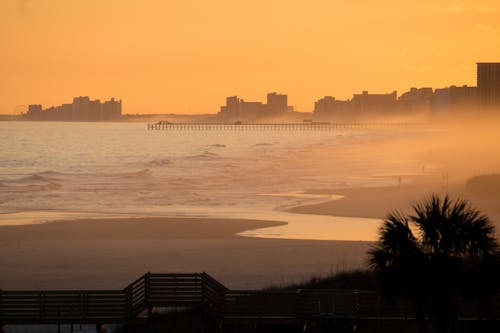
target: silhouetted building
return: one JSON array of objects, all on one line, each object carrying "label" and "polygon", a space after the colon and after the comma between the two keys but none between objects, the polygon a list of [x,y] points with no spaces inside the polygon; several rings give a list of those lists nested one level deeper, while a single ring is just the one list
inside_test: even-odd
[{"label": "silhouetted building", "polygon": [[[434,90],[430,87],[412,88],[398,97],[396,91],[385,94],[371,94],[364,90],[361,94],[354,94],[352,100],[337,100],[331,96],[325,96],[315,102],[313,115],[316,119],[321,118],[325,120],[356,120],[367,119],[379,115],[399,116],[422,111],[431,111],[437,113],[448,113],[474,111],[479,108],[486,109],[497,108],[500,112],[500,63],[477,63],[477,87],[465,86],[452,86]],[[287,95],[274,93],[268,93],[266,105],[259,102],[246,102],[236,96],[228,97],[225,105],[220,108],[219,117],[225,120],[250,120],[288,114],[294,110],[288,104]]]},{"label": "silhouetted building", "polygon": [[341,120],[351,117],[350,109],[351,111],[351,106],[350,101],[336,100],[335,97],[329,96],[325,96],[315,102],[313,114],[315,119]]},{"label": "silhouetted building", "polygon": [[231,96],[233,97],[228,97],[226,100],[227,109],[226,111],[230,113],[234,113],[239,114],[239,110],[240,100],[237,96]]},{"label": "silhouetted building", "polygon": [[91,101],[87,96],[74,97],[72,104],[63,104],[56,107],[52,106],[43,110],[41,105],[29,105],[26,117],[31,120],[69,121],[96,121],[120,119],[122,106],[121,100],[117,101],[113,98],[109,101],[102,103],[98,100]]},{"label": "silhouetted building", "polygon": [[110,99],[112,100],[106,101],[102,104],[101,111],[101,119],[104,120],[109,120],[116,119],[120,118],[122,114],[121,110],[122,108],[122,104],[121,100],[117,101],[113,98]]},{"label": "silhouetted building", "polygon": [[73,104],[62,104],[60,107],[60,116],[58,120],[74,120],[72,119],[65,119],[68,118],[72,118],[73,116],[72,109],[73,111]]},{"label": "silhouetted building", "polygon": [[479,105],[481,109],[485,109],[500,108],[500,63],[477,63],[477,81],[478,99]]},{"label": "silhouetted building", "polygon": [[398,109],[402,111],[428,111],[430,108],[431,101],[434,95],[433,88],[411,88],[410,91],[404,93],[399,97],[398,102]]},{"label": "silhouetted building", "polygon": [[89,107],[87,115],[88,119],[86,120],[102,120],[101,113],[101,105],[100,100],[89,101]]},{"label": "silhouetted building", "polygon": [[290,108],[287,104],[287,95],[285,95],[274,93],[269,93],[267,96],[267,104],[263,104],[262,102],[247,102],[235,96],[226,97],[226,105],[220,107],[219,117],[224,120],[253,120],[285,114]]},{"label": "silhouetted building", "polygon": [[42,114],[42,105],[38,104],[28,105],[28,110],[27,114],[34,120],[36,119],[40,119]]},{"label": "silhouetted building", "polygon": [[278,115],[286,113],[288,110],[288,106],[287,95],[283,94],[278,94],[275,92],[271,93],[267,93],[267,103],[266,110],[272,115]]},{"label": "silhouetted building", "polygon": [[73,100],[73,107],[72,116],[71,120],[84,120],[82,121],[88,120],[88,116],[87,116],[89,109],[89,105],[90,101],[89,97],[85,96],[86,97],[79,96],[81,97],[75,97]]},{"label": "silhouetted building", "polygon": [[454,86],[438,89],[435,90],[433,98],[432,97],[431,108],[432,112],[443,113],[450,113],[468,111],[473,110],[477,108],[477,88],[465,85],[460,87]]},{"label": "silhouetted building", "polygon": [[397,92],[395,91],[389,94],[369,94],[368,91],[363,91],[363,94],[354,94],[351,101],[353,110],[361,114],[370,113],[382,113],[393,110],[396,106],[397,100]]},{"label": "silhouetted building", "polygon": [[241,118],[242,117],[248,119],[255,119],[264,116],[264,104],[260,102],[246,102],[243,100],[241,100],[240,105],[239,113]]},{"label": "silhouetted building", "polygon": [[219,114],[219,116],[225,119],[232,118],[239,118],[240,106],[240,99],[236,96],[231,96],[226,98],[226,104],[225,106],[221,106]]}]

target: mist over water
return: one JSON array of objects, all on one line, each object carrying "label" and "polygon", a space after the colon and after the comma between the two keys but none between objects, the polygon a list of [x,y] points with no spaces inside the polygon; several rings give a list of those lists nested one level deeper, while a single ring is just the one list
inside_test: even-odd
[{"label": "mist over water", "polygon": [[411,181],[411,177],[442,173],[445,166],[433,153],[431,147],[417,143],[433,142],[444,134],[424,127],[414,127],[383,129],[350,129],[327,131],[148,131],[144,123],[47,123],[13,122],[0,124],[0,224],[29,223],[71,217],[131,215],[136,216],[197,216],[281,219],[275,214],[293,206],[330,200],[329,196],[302,195],[303,191],[311,190],[390,185]]}]

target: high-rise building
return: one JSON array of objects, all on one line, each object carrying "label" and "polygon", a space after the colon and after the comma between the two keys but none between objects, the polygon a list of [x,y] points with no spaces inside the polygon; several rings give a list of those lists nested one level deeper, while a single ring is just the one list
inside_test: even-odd
[{"label": "high-rise building", "polygon": [[463,112],[467,112],[476,109],[477,105],[477,87],[472,87],[465,85],[460,87],[454,86],[445,88],[435,89],[434,95],[431,101],[431,110],[436,113]]},{"label": "high-rise building", "polygon": [[387,94],[371,94],[367,91],[363,91],[362,94],[354,94],[352,100],[351,100],[353,108],[355,111],[363,113],[370,112],[384,112],[392,110],[396,107],[397,99],[397,91]]},{"label": "high-rise building", "polygon": [[39,119],[42,115],[42,105],[38,104],[32,104],[34,105],[29,105],[28,108],[27,116],[32,119]]},{"label": "high-rise building", "polygon": [[350,101],[338,100],[334,97],[330,96],[325,96],[315,102],[313,112],[315,119],[326,120],[340,120],[349,116],[349,112],[351,108]]},{"label": "high-rise building", "polygon": [[63,104],[59,106],[53,106],[46,109],[42,109],[42,105],[30,105],[26,117],[32,120],[70,121],[91,121],[112,120],[119,119],[122,114],[122,101],[111,98],[112,99],[101,104],[100,100],[91,100],[87,95],[73,98],[73,103],[69,104]]},{"label": "high-rise building", "polygon": [[117,119],[121,117],[122,113],[122,101],[120,100],[116,101],[114,98],[110,98],[112,99],[101,104],[101,114],[100,116],[102,120],[104,120]]},{"label": "high-rise building", "polygon": [[248,102],[235,96],[226,97],[226,105],[220,107],[219,117],[225,120],[252,120],[284,114],[289,110],[287,103],[287,95],[274,93],[269,93],[267,96],[267,104],[263,104],[262,102]]},{"label": "high-rise building", "polygon": [[267,93],[267,110],[272,114],[282,114],[287,112],[288,108],[287,95],[285,94],[278,94],[275,92],[271,93]]},{"label": "high-rise building", "polygon": [[73,98],[73,107],[72,112],[73,110],[72,119],[70,120],[89,120],[89,118],[88,114],[89,108],[90,98],[86,96],[82,96],[78,97]]},{"label": "high-rise building", "polygon": [[410,91],[403,93],[398,99],[398,105],[399,109],[406,111],[425,111],[429,110],[430,106],[434,93],[433,88],[427,87],[422,88],[411,88]]},{"label": "high-rise building", "polygon": [[485,109],[500,108],[500,63],[477,63],[477,85],[479,105],[483,110]]},{"label": "high-rise building", "polygon": [[89,102],[88,115],[87,113],[88,120],[95,121],[97,121],[102,119],[101,114],[101,104],[100,100],[94,100]]}]

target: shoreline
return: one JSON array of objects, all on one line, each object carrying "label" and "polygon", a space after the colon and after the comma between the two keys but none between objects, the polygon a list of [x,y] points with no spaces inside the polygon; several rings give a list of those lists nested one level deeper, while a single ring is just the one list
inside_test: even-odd
[{"label": "shoreline", "polygon": [[408,214],[412,209],[412,205],[428,198],[434,193],[443,196],[447,194],[452,198],[459,198],[467,200],[472,206],[488,216],[497,229],[497,234],[500,230],[500,207],[497,197],[481,195],[468,192],[465,187],[465,182],[458,182],[447,184],[441,182],[417,181],[412,183],[395,186],[369,187],[358,187],[339,189],[330,189],[310,190],[305,192],[312,194],[330,194],[343,196],[339,199],[326,201],[321,203],[296,206],[288,209],[287,212],[298,214],[313,214],[327,216],[339,216],[384,219],[389,212],[398,211]]},{"label": "shoreline", "polygon": [[[277,229],[285,227],[288,223],[261,219],[192,217],[146,217],[136,218],[123,217],[90,219],[10,226],[0,226],[0,266],[4,269],[0,279],[0,289],[104,289],[121,287],[145,272],[207,272],[230,288],[239,289],[255,289],[300,282],[315,276],[322,276],[353,269],[367,268],[366,252],[375,243],[368,241],[338,240],[315,240],[249,237],[242,237],[244,233],[265,230],[268,234]],[[362,216],[381,218],[391,209],[405,210],[410,208],[411,204],[428,196],[432,192],[442,193],[449,192],[454,196],[466,194],[462,185],[455,183],[444,189],[439,183],[414,183],[388,187],[310,190],[311,193],[343,194],[344,198],[312,205],[293,207],[288,214],[307,220],[308,216],[299,212],[314,213],[317,218],[328,218],[328,214]],[[469,195],[464,197],[475,207],[488,214],[498,229],[500,210],[496,201],[486,200]]]},{"label": "shoreline", "polygon": [[162,214],[157,213],[149,215],[138,213],[102,213],[55,211],[33,211],[8,213],[0,215],[0,227],[15,226],[24,226],[44,224],[52,224],[61,221],[69,222],[73,221],[96,220],[106,221],[119,220],[130,220],[134,221],[163,219],[167,221],[196,219],[200,221],[233,220],[256,221],[267,221],[272,224],[256,225],[249,225],[245,228],[234,232],[240,237],[275,239],[300,240],[321,240],[374,241],[376,237],[376,232],[381,220],[358,217],[329,216],[314,214],[296,214],[285,211],[268,210],[270,211],[252,211],[248,209],[234,210],[214,209],[210,207],[202,208],[195,212],[180,214],[182,208],[178,207],[171,211],[166,211]]},{"label": "shoreline", "polygon": [[[249,229],[281,226],[286,224],[286,222],[259,220],[235,219],[194,218],[188,217],[111,217],[101,218],[81,218],[69,220],[57,220],[31,224],[15,225],[0,225],[0,243],[15,239],[23,239],[23,241],[64,240],[69,237],[73,240],[126,240],[131,239],[212,238],[232,239],[240,237],[238,233]],[[206,228],[209,224],[210,228]]]},{"label": "shoreline", "polygon": [[315,276],[322,276],[341,271],[365,267],[365,254],[371,242],[268,239],[242,237],[235,234],[248,229],[284,224],[279,222],[218,219],[157,218],[153,219],[125,219],[62,221],[42,224],[0,227],[0,265],[3,271],[0,280],[0,289],[103,289],[120,287],[146,272],[207,272],[231,288],[249,289],[262,288],[272,285],[300,282]]},{"label": "shoreline", "polygon": [[[306,191],[306,193],[315,194],[334,194],[342,197],[336,200],[330,200],[315,204],[301,205],[287,209],[288,212],[298,214],[313,214],[331,216],[330,215],[351,217],[374,218],[383,219],[391,211],[396,210],[403,211],[408,211],[412,204],[426,198],[432,193],[444,194],[446,190],[442,185],[428,182],[421,183],[417,182],[414,183],[391,186],[369,187],[359,187],[336,189],[314,190]],[[458,186],[453,186],[453,192],[456,192]]]}]

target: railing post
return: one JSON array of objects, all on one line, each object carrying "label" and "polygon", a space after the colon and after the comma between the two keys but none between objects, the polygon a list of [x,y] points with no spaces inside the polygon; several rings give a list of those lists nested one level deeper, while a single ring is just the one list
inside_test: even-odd
[{"label": "railing post", "polygon": [[302,310],[303,304],[302,297],[302,293],[301,289],[297,289],[295,295],[295,316],[297,319],[301,319],[303,317]]},{"label": "railing post", "polygon": [[207,298],[206,285],[207,281],[205,272],[204,272],[200,274],[201,292],[201,304],[209,303],[208,302]]},{"label": "railing post", "polygon": [[354,325],[353,330],[356,331],[360,316],[360,292],[358,289],[354,289],[356,290],[353,290],[353,301],[354,309],[353,308]]},{"label": "railing post", "polygon": [[125,303],[127,314],[128,319],[133,319],[133,314],[132,295],[132,290],[131,286],[128,286],[125,290]]},{"label": "railing post", "polygon": [[357,317],[359,316],[360,308],[360,294],[359,290],[355,289],[353,292],[354,304],[354,313],[356,316]]},{"label": "railing post", "polygon": [[42,321],[44,316],[44,304],[43,293],[41,292],[39,292],[39,320]]},{"label": "railing post", "polygon": [[85,321],[87,319],[89,312],[88,297],[88,293],[86,292],[82,292],[80,297],[81,299],[82,314]]},{"label": "railing post", "polygon": [[3,320],[3,291],[4,290],[0,289],[0,329],[3,329],[3,326],[5,326]]},{"label": "railing post", "polygon": [[150,277],[151,273],[149,272],[145,274],[144,279],[145,300],[145,302],[149,307],[150,303]]},{"label": "railing post", "polygon": [[3,290],[0,289],[0,332],[2,333],[6,333],[7,331],[7,325],[4,323],[3,318]]}]

